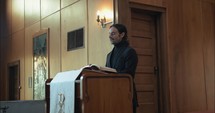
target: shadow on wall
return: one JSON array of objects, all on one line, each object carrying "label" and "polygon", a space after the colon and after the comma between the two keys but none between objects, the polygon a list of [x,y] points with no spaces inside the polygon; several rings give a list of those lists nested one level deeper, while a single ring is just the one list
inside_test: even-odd
[{"label": "shadow on wall", "polygon": [[8,21],[6,9],[7,9],[7,5],[8,5],[6,1],[8,0],[1,0],[0,3],[0,18],[1,16],[0,21],[0,26],[1,24],[0,32],[0,38],[4,37],[8,35],[10,30],[8,25],[6,24],[10,23]]}]

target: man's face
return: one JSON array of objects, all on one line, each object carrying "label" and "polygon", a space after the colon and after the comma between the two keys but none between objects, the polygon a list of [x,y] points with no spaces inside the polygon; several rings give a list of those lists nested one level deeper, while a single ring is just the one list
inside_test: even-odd
[{"label": "man's face", "polygon": [[109,37],[112,44],[116,44],[120,42],[122,39],[124,35],[124,33],[121,33],[121,35],[115,27],[111,27],[109,30]]}]

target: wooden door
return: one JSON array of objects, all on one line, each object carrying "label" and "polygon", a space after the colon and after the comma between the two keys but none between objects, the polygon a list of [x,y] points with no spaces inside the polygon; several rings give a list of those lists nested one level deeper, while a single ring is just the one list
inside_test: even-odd
[{"label": "wooden door", "polygon": [[158,86],[157,88],[158,83],[157,62],[156,41],[156,17],[152,15],[151,14],[140,10],[135,9],[131,9],[131,33],[130,37],[131,36],[129,40],[131,45],[137,52],[139,61],[138,62],[135,79],[135,86],[136,84],[138,98],[139,106],[137,109],[137,113],[158,113]]},{"label": "wooden door", "polygon": [[15,61],[15,62],[9,64],[8,69],[8,87],[7,85],[8,89],[8,100],[20,100],[20,88],[21,90],[20,81],[20,63],[19,61]]}]

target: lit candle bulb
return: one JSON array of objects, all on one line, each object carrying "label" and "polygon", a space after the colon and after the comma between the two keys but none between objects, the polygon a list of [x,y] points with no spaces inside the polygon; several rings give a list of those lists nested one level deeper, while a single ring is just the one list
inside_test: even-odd
[{"label": "lit candle bulb", "polygon": [[98,9],[97,14],[97,22],[100,22],[100,11]]}]

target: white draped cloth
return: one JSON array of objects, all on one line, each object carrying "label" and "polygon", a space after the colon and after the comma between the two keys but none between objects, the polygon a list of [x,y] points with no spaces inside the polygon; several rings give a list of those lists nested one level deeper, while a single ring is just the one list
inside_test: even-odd
[{"label": "white draped cloth", "polygon": [[75,70],[63,72],[58,73],[53,79],[50,84],[50,113],[74,113],[75,108],[75,81],[79,74],[81,73],[82,69],[78,69],[80,70]]}]

